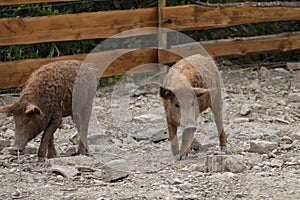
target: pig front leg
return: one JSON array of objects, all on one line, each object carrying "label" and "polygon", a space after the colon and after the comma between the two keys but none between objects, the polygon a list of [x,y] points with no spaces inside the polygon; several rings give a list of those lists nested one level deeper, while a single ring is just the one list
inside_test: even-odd
[{"label": "pig front leg", "polygon": [[54,134],[51,135],[53,136],[51,136],[49,141],[48,148],[47,158],[53,158],[57,156],[56,149],[55,151],[54,138]]},{"label": "pig front leg", "polygon": [[179,152],[179,147],[177,133],[177,127],[176,125],[168,124],[169,138],[169,139],[171,143],[171,148],[173,155],[177,155]]},{"label": "pig front leg", "polygon": [[51,121],[46,129],[43,134],[42,137],[38,152],[38,156],[40,161],[44,161],[48,149],[48,153],[47,157],[49,158],[53,158],[56,157],[56,152],[54,144],[54,139],[53,141],[54,136],[53,136],[55,132],[59,126],[61,121],[61,117],[60,119],[58,119]]}]

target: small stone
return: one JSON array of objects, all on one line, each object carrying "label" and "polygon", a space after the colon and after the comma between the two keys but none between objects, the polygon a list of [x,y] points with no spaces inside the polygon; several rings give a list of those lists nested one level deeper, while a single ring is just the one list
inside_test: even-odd
[{"label": "small stone", "polygon": [[167,129],[162,129],[160,130],[155,134],[150,137],[150,141],[154,142],[155,143],[163,141],[168,139],[169,138],[168,131]]},{"label": "small stone", "polygon": [[293,139],[291,140],[300,140],[300,132],[296,132],[292,134],[291,135],[290,137]]},{"label": "small stone", "polygon": [[180,183],[179,188],[184,191],[190,190],[193,186],[191,183],[185,182],[181,184]]},{"label": "small stone", "polygon": [[296,148],[300,148],[300,141],[298,140],[294,140],[292,144],[292,146]]},{"label": "small stone", "polygon": [[251,170],[258,172],[262,171],[261,167],[254,165],[256,166],[253,166]]},{"label": "small stone", "polygon": [[173,181],[174,184],[182,184],[183,183],[182,180],[181,180],[178,178],[174,178]]},{"label": "small stone", "polygon": [[289,166],[294,166],[298,164],[297,162],[293,162],[287,161],[289,162],[285,162],[284,165]]},{"label": "small stone", "polygon": [[[2,154],[8,156],[8,155],[12,155],[17,156],[18,154],[18,150],[14,147],[6,147],[2,149],[1,152]],[[19,152],[20,156],[22,153],[20,150]]]},{"label": "small stone", "polygon": [[249,118],[241,117],[237,118],[234,118],[233,122],[237,123],[241,123],[248,122],[251,120]]},{"label": "small stone", "polygon": [[14,138],[14,134],[15,134],[13,130],[11,129],[7,129],[4,134],[7,138],[12,139],[10,138]]},{"label": "small stone", "polygon": [[184,197],[181,195],[175,195],[174,198],[176,200],[184,200]]},{"label": "small stone", "polygon": [[67,130],[71,129],[71,125],[69,124],[62,124],[61,127],[62,129]]},{"label": "small stone", "polygon": [[284,162],[283,160],[276,159],[272,159],[270,163],[271,168],[272,167],[276,167],[278,168],[282,167],[282,166]]},{"label": "small stone", "polygon": [[278,135],[269,135],[265,137],[264,136],[264,140],[271,142],[274,142],[279,143],[281,139],[280,138]]},{"label": "small stone", "polygon": [[112,143],[118,146],[122,146],[122,144],[123,144],[121,140],[116,138],[111,138]]},{"label": "small stone", "polygon": [[295,147],[291,144],[281,144],[280,147],[280,149],[285,150],[291,150]]},{"label": "small stone", "polygon": [[243,105],[242,106],[240,112],[240,113],[242,116],[246,116],[246,115],[250,114],[251,110],[251,107],[249,105],[245,104]]},{"label": "small stone", "polygon": [[245,158],[249,164],[253,165],[257,165],[255,164],[262,162],[262,155],[256,153],[246,152],[245,153]]},{"label": "small stone", "polygon": [[297,103],[298,102],[299,104],[300,100],[300,93],[292,93],[288,95],[288,100],[289,102],[293,102]]},{"label": "small stone", "polygon": [[274,68],[274,71],[281,73],[287,74],[290,73],[290,72],[283,68]]},{"label": "small stone", "polygon": [[283,136],[281,139],[281,141],[287,143],[288,144],[290,144],[294,141],[290,138],[292,137],[287,136]]},{"label": "small stone", "polygon": [[37,154],[38,150],[37,147],[32,146],[28,146],[26,147],[25,147],[24,151],[21,153],[28,154]]},{"label": "small stone", "polygon": [[261,67],[259,73],[262,78],[266,78],[270,76],[270,70],[269,70],[265,67]]},{"label": "small stone", "polygon": [[279,104],[277,105],[286,106],[286,102],[284,100],[280,100],[277,102]]},{"label": "small stone", "polygon": [[0,139],[0,150],[1,150],[6,147],[9,147],[10,145],[10,141],[7,139]]},{"label": "small stone", "polygon": [[192,149],[196,151],[202,150],[202,146],[200,142],[196,140],[198,139],[194,138],[192,145]]},{"label": "small stone", "polygon": [[79,135],[77,132],[73,134],[69,137],[70,142],[74,145],[77,145],[79,140]]},{"label": "small stone", "polygon": [[262,154],[266,154],[277,148],[278,148],[278,143],[274,142],[265,141],[253,140],[254,141],[250,141],[250,147],[249,151],[252,152]]},{"label": "small stone", "polygon": [[283,118],[276,118],[276,121],[279,122],[286,124],[290,124],[291,123],[287,120]]},{"label": "small stone", "polygon": [[147,123],[145,122],[149,123],[162,122],[164,121],[164,117],[162,115],[152,114],[143,114],[145,115],[141,115],[139,116],[133,117],[133,120],[140,121],[138,122]]},{"label": "small stone", "polygon": [[90,145],[111,145],[112,143],[111,138],[109,136],[100,134],[95,134],[93,135],[89,135],[87,138]]}]

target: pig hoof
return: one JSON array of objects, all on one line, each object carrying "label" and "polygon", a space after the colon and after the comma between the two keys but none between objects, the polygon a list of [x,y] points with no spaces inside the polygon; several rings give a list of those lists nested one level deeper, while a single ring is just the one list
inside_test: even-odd
[{"label": "pig hoof", "polygon": [[225,154],[230,155],[233,153],[228,149],[227,148],[226,146],[220,146],[220,150],[223,152],[225,152]]},{"label": "pig hoof", "polygon": [[225,146],[220,146],[220,150],[222,151],[226,151],[227,149],[227,147]]},{"label": "pig hoof", "polygon": [[186,160],[187,158],[187,156],[186,155],[182,155],[182,157],[181,155],[179,160]]},{"label": "pig hoof", "polygon": [[180,161],[181,160],[186,160],[187,159],[187,155],[178,155],[180,154],[174,156],[176,160]]},{"label": "pig hoof", "polygon": [[38,157],[38,162],[45,162],[45,158],[43,157]]}]

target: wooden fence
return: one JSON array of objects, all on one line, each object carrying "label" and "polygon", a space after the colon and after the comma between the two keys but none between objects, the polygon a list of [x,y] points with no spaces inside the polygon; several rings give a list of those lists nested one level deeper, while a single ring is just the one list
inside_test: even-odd
[{"label": "wooden fence", "polygon": [[[0,46],[16,45],[23,44],[32,44],[46,42],[65,41],[89,39],[104,38],[109,38],[123,31],[139,28],[150,27],[160,27],[179,31],[184,30],[192,30],[225,27],[250,23],[282,21],[285,20],[300,20],[300,4],[294,3],[270,4],[244,4],[240,5],[232,4],[224,5],[220,4],[216,5],[201,4],[197,5],[175,6],[170,7],[152,8],[128,10],[85,13],[23,18],[4,18],[0,19]],[[279,50],[282,51],[300,49],[300,32],[290,32],[276,35],[242,38],[236,38],[224,40],[206,41],[199,43],[213,56],[236,55],[244,55],[248,53],[255,52]],[[0,89],[22,86],[33,71],[42,65],[53,61],[71,59],[84,60],[87,54],[76,54],[78,55],[65,56],[50,58],[45,58],[21,60],[6,62],[0,62]],[[171,63],[177,61],[180,57],[162,49],[152,48],[154,49],[136,49],[122,56],[117,60],[113,62],[102,76],[107,77],[123,73],[125,69],[128,70],[140,64],[140,56],[143,55],[143,62],[156,63]],[[63,2],[72,0],[0,0],[0,5],[7,5],[37,3],[48,2]],[[171,47],[174,50],[179,49],[188,51],[194,48],[196,44],[188,44],[184,46]],[[109,56],[123,50],[119,49],[100,53]],[[142,72],[149,71],[154,69],[146,69]],[[154,34],[150,30],[148,34]],[[138,31],[134,35],[139,35]]]}]

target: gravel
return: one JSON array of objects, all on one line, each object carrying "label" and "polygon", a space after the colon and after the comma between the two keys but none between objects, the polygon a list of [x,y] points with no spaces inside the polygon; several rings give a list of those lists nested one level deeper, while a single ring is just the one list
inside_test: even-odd
[{"label": "gravel", "polygon": [[[70,156],[76,148],[76,130],[70,118],[64,118],[62,127],[55,133],[55,145],[60,157],[39,162],[36,154],[40,141],[40,135],[28,144],[24,152],[18,155],[12,149],[14,124],[12,118],[0,114],[0,177],[1,181],[0,194],[1,199],[145,199],[300,199],[300,193],[300,131],[299,71],[289,72],[282,69],[269,70],[263,67],[263,73],[252,68],[241,69],[232,67],[228,68],[221,66],[225,92],[224,105],[225,130],[228,135],[228,148],[232,154],[225,154],[219,151],[217,133],[210,110],[203,112],[198,121],[198,128],[195,136],[198,148],[190,153],[187,159],[179,161],[173,157],[166,133],[167,129],[162,104],[158,96],[157,86],[152,85],[136,89],[135,85],[131,83],[127,86],[134,94],[123,93],[129,96],[127,100],[118,96],[112,101],[111,96],[114,86],[101,88],[97,92],[89,137],[91,156]],[[15,98],[0,97],[0,102],[9,103]],[[182,129],[178,129],[180,138]]]}]

